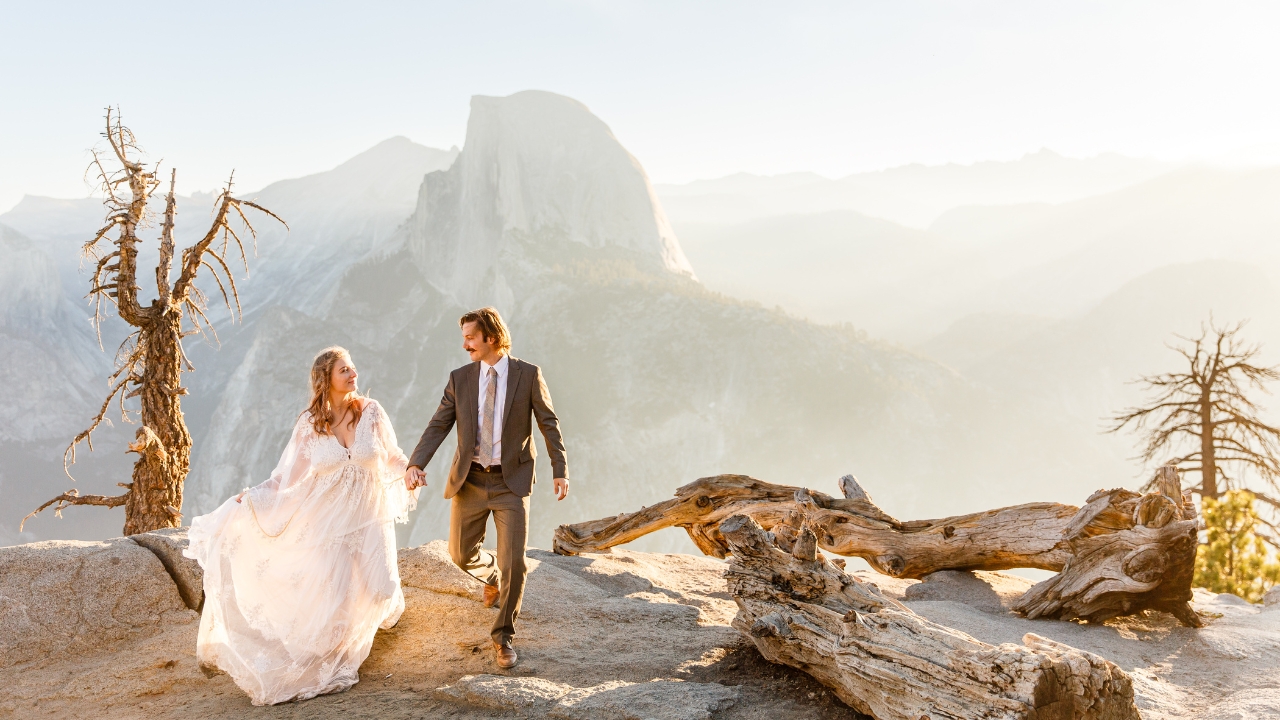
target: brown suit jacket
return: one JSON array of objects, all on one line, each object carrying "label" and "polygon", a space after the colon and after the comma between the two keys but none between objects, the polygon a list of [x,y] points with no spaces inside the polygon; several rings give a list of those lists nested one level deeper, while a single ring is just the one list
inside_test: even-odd
[{"label": "brown suit jacket", "polygon": [[[501,466],[504,480],[513,493],[520,497],[528,496],[535,481],[534,463],[537,453],[532,437],[532,417],[536,419],[551,458],[554,477],[567,477],[566,453],[548,389],[538,366],[510,357],[501,432]],[[475,452],[478,433],[479,362],[473,362],[451,372],[440,404],[411,456],[409,465],[425,468],[456,421],[458,444],[445,488],[444,497],[450,499],[463,487]]]}]

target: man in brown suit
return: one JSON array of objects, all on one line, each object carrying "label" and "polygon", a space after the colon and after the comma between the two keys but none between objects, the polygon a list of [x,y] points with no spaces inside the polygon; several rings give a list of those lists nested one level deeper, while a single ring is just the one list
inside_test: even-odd
[{"label": "man in brown suit", "polygon": [[[534,448],[531,419],[535,418],[551,457],[557,501],[568,496],[566,455],[552,401],[539,367],[510,356],[510,336],[497,310],[487,307],[463,315],[460,321],[464,347],[473,362],[451,372],[440,404],[412,454],[404,480],[410,489],[426,485],[423,471],[456,421],[458,444],[443,496],[451,501],[449,548],[454,563],[484,583],[484,605],[501,608],[491,631],[498,666],[510,669],[518,660],[512,644],[527,572],[525,562],[529,498],[534,481]],[[487,520],[492,512],[498,537],[496,555],[482,548]]]}]

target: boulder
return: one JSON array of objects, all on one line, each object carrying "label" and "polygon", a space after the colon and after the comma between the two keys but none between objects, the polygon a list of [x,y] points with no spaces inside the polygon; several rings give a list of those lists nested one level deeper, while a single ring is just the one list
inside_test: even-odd
[{"label": "boulder", "polygon": [[739,699],[740,689],[711,683],[656,680],[645,683],[615,681],[584,688],[579,688],[538,678],[486,675],[466,675],[452,685],[440,688],[433,693],[439,699],[492,710],[519,711],[527,716],[557,718],[563,720],[708,720],[716,712],[730,707]]},{"label": "boulder", "polygon": [[194,622],[198,617],[185,604],[168,572],[156,555],[126,537],[97,542],[73,541],[50,541],[0,548],[0,668],[59,653],[78,653],[109,648],[136,635],[157,632],[162,625]]},{"label": "boulder", "polygon": [[1280,604],[1280,585],[1272,587],[1265,592],[1262,599],[1262,603],[1265,607],[1269,607]]},{"label": "boulder", "polygon": [[184,556],[183,552],[188,546],[188,527],[162,529],[131,536],[130,539],[154,553],[171,577],[187,607],[198,612],[202,609],[204,597],[203,584],[203,570],[196,560]]},{"label": "boulder", "polygon": [[398,551],[398,566],[402,585],[481,601],[483,593],[482,583],[459,568],[453,563],[444,540],[435,540],[424,545],[410,548],[403,548]]},{"label": "boulder", "polygon": [[437,689],[433,694],[439,699],[460,704],[500,711],[509,710],[526,711],[536,708],[544,709],[574,689],[567,685],[534,677],[508,677],[483,674],[464,676],[451,685]]},{"label": "boulder", "polygon": [[948,601],[961,603],[986,612],[1004,613],[1034,584],[1028,579],[1000,572],[943,570],[926,575],[921,582],[906,587],[903,596],[906,601]]}]

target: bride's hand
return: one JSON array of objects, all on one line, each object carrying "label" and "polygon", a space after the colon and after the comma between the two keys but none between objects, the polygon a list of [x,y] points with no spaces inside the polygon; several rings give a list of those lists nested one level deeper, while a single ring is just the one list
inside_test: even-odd
[{"label": "bride's hand", "polygon": [[405,486],[407,490],[411,491],[418,487],[426,485],[425,480],[425,473],[419,468],[410,466],[406,471],[404,477]]},{"label": "bride's hand", "polygon": [[238,503],[242,502],[242,499],[246,493],[243,491],[237,495],[234,499]]}]

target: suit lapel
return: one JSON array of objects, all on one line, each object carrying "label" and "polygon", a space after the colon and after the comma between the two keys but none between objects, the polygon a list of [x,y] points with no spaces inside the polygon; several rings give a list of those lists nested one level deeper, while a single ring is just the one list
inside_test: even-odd
[{"label": "suit lapel", "polygon": [[508,357],[508,376],[503,411],[502,427],[499,436],[505,439],[505,430],[509,423],[517,388],[522,374],[521,363],[513,357]]},{"label": "suit lapel", "polygon": [[472,362],[466,369],[463,396],[459,404],[463,411],[463,416],[466,428],[469,432],[469,437],[474,439],[478,437],[478,420],[479,362]]}]

